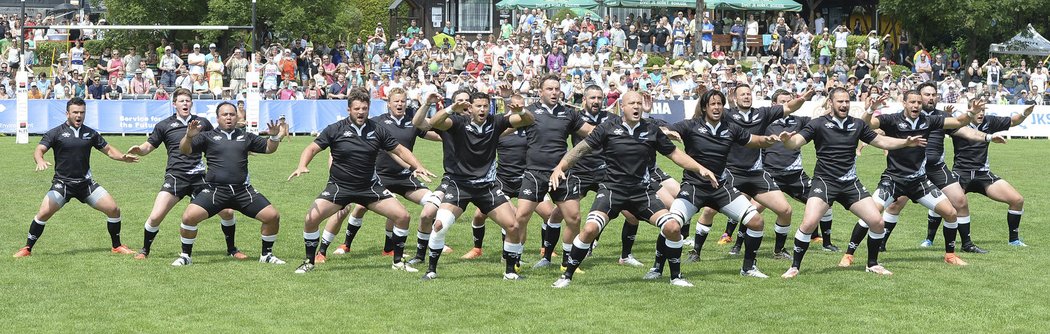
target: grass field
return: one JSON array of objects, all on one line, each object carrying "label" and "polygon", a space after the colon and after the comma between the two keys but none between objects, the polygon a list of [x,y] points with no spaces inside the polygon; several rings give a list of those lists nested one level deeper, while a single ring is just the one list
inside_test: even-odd
[{"label": "grass field", "polygon": [[[0,189],[4,189],[0,266],[0,326],[3,332],[303,332],[320,330],[330,332],[724,332],[1046,332],[1050,326],[1050,302],[1044,289],[1049,286],[1050,244],[1046,231],[1048,187],[1042,172],[1047,142],[1022,140],[994,146],[991,156],[995,173],[1012,182],[1028,201],[1021,234],[1030,247],[1019,249],[1006,246],[1006,206],[976,195],[970,196],[975,242],[991,252],[985,255],[963,254],[970,267],[952,267],[942,263],[942,235],[931,249],[917,247],[925,232],[925,210],[914,203],[907,208],[881,260],[895,275],[886,278],[864,273],[861,264],[845,270],[836,266],[841,253],[828,253],[812,247],[801,276],[788,282],[779,278],[791,262],[770,259],[773,238],[769,227],[758,264],[773,279],[746,279],[737,274],[741,259],[713,241],[724,227],[724,217],[718,217],[702,263],[683,263],[683,272],[697,287],[689,290],[640,279],[646,269],[617,266],[621,219],[617,219],[570,288],[556,291],[548,286],[560,274],[554,269],[525,272],[525,282],[503,282],[498,228],[490,226],[483,259],[468,261],[458,258],[471,247],[469,220],[461,219],[451,232],[449,244],[456,251],[442,259],[441,279],[423,284],[417,275],[389,270],[389,258],[381,257],[383,221],[370,213],[350,255],[334,256],[307,276],[292,274],[302,255],[302,217],[328,176],[322,157],[311,166],[313,173],[290,182],[285,181],[310,138],[300,137],[284,143],[275,155],[251,157],[252,183],[273,202],[285,218],[275,252],[290,264],[279,266],[227,259],[217,218],[202,223],[192,267],[169,267],[179,248],[178,219],[186,203],[180,203],[164,222],[149,261],[110,254],[104,216],[74,201],[51,219],[31,258],[13,259],[9,256],[24,244],[28,224],[48,187],[53,171],[33,172],[31,152],[35,145],[15,145],[9,136],[0,145]],[[133,165],[114,162],[97,153],[93,157],[93,174],[115,197],[123,210],[123,241],[135,250],[142,246],[142,229],[163,175],[165,157],[160,151]],[[258,223],[239,215],[238,244],[248,255],[259,256]],[[885,165],[882,155],[871,147],[860,160],[862,178],[871,190]],[[634,254],[645,263],[651,263],[657,228],[642,226]],[[855,218],[837,205],[834,242],[844,249]],[[440,144],[420,143],[416,152],[429,169],[440,172]],[[534,218],[524,261],[536,261],[538,218]],[[145,138],[110,136],[109,142],[125,150]],[[661,165],[678,178],[681,170],[662,158]],[[792,201],[796,211],[793,229],[801,219],[802,206]],[[807,171],[813,163],[811,147],[806,146]],[[414,217],[419,206],[405,202]],[[591,198],[582,201],[585,213]]]}]

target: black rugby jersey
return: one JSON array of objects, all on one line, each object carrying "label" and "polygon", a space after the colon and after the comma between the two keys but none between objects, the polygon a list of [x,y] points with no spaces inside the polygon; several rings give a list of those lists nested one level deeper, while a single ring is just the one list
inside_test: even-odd
[{"label": "black rugby jersey", "polygon": [[485,122],[480,125],[473,123],[470,117],[463,115],[451,115],[447,118],[452,121],[452,125],[448,130],[438,131],[443,140],[443,154],[444,176],[456,181],[463,181],[473,183],[491,182],[495,180],[495,174],[494,163],[501,134],[511,126],[509,119],[505,115],[497,114],[485,118]]},{"label": "black rugby jersey", "polygon": [[[606,168],[606,158],[602,155],[601,148],[593,147],[592,153],[580,158],[571,170],[574,172],[582,172],[586,173],[600,171]],[[602,110],[596,115],[592,115],[584,111],[580,111],[580,116],[584,121],[593,126],[597,126],[609,120],[610,116],[608,112]],[[574,132],[571,134],[573,147],[588,138],[583,137]]]},{"label": "black rugby jersey", "polygon": [[540,101],[526,108],[535,115],[535,123],[525,128],[528,141],[528,148],[526,157],[527,163],[526,168],[534,170],[551,171],[555,168],[567,151],[567,141],[569,134],[574,133],[584,126],[585,122],[576,111],[569,107],[559,104],[552,109],[545,106]]},{"label": "black rugby jersey", "polygon": [[[783,143],[777,142],[770,147],[763,149],[763,168],[768,172],[776,174],[780,174],[799,171],[803,169],[801,152],[797,150],[791,150],[784,147]],[[774,121],[767,129],[766,135],[778,135],[782,132],[798,132],[807,124],[812,120],[810,117],[789,115],[789,116]]]},{"label": "black rugby jersey", "polygon": [[166,173],[179,174],[199,174],[204,173],[205,167],[201,153],[197,152],[187,155],[182,154],[179,149],[181,140],[185,135],[188,123],[194,120],[198,120],[200,125],[201,133],[215,129],[208,119],[191,114],[185,121],[176,114],[173,115],[157,123],[147,139],[147,142],[155,148],[159,148],[162,143],[165,147],[168,155],[167,162]]},{"label": "black rugby jersey", "polygon": [[868,144],[878,136],[864,121],[850,116],[840,120],[831,115],[826,115],[814,119],[805,125],[799,133],[807,142],[813,140],[815,145],[817,162],[814,172],[814,177],[832,178],[844,181],[851,181],[857,179],[856,168],[856,149],[860,140]]},{"label": "black rugby jersey", "polygon": [[497,174],[500,178],[507,179],[516,179],[522,177],[525,171],[526,159],[526,153],[528,144],[525,131],[520,129],[516,129],[512,132],[500,137],[497,147]]},{"label": "black rugby jersey", "polygon": [[656,152],[666,155],[674,151],[676,147],[659,127],[643,119],[633,128],[622,122],[605,122],[594,129],[585,141],[592,149],[601,149],[608,166],[606,170],[604,181],[616,184],[631,185],[646,184],[650,182],[650,172],[654,166]]},{"label": "black rugby jersey", "polygon": [[205,181],[210,184],[220,185],[250,184],[248,169],[248,158],[249,152],[260,153],[266,153],[267,139],[241,129],[236,129],[225,131],[217,128],[210,131],[201,132],[192,139],[191,145],[192,153],[203,153],[207,164],[207,171],[205,175]]},{"label": "black rugby jersey", "polygon": [[[685,152],[696,161],[712,172],[719,179],[719,183],[723,183],[723,177],[727,162],[727,157],[730,153],[732,145],[745,145],[750,142],[751,136],[747,131],[729,122],[720,122],[714,125],[707,124],[705,121],[697,119],[687,119],[671,125],[670,130],[677,132],[684,144]],[[709,180],[691,171],[683,171],[683,181],[698,186],[710,187]]]},{"label": "black rugby jersey", "polygon": [[[745,113],[735,108],[727,110],[723,115],[723,120],[738,126],[743,129],[749,134],[762,136],[767,134],[768,126],[775,121],[784,117],[784,109],[782,105],[768,107],[752,108],[749,113]],[[727,168],[734,173],[739,173],[751,171],[761,170],[763,166],[762,157],[762,149],[758,148],[748,148],[741,145],[733,145],[729,154]]]},{"label": "black rugby jersey", "polygon": [[323,149],[330,147],[333,161],[330,171],[329,182],[337,183],[359,188],[371,186],[372,181],[376,176],[376,157],[394,149],[399,145],[397,139],[374,121],[368,119],[361,127],[354,124],[348,117],[329,125],[318,135],[314,142]]},{"label": "black rugby jersey", "polygon": [[[906,116],[906,111],[878,116],[880,127],[888,137],[905,139],[912,136],[918,136],[928,139],[932,131],[936,129],[943,129],[945,119],[941,116],[926,116],[921,113],[913,120]],[[886,173],[890,176],[912,180],[926,175],[927,153],[926,147],[907,147],[889,151],[886,158],[887,164]]]},{"label": "black rugby jersey", "polygon": [[[936,129],[931,131],[927,140],[927,144],[925,148],[927,159],[927,166],[940,166],[945,163],[944,140],[946,135],[953,135],[958,129],[945,129]],[[930,116],[953,117],[942,111],[936,109],[930,112],[921,111],[922,115]]]},{"label": "black rugby jersey", "polygon": [[[425,137],[426,131],[419,130],[411,123],[411,119],[407,114],[400,119],[395,118],[388,113],[370,118],[377,126],[383,128],[396,139],[398,143],[410,151],[414,149],[414,145],[417,138]],[[376,174],[384,176],[395,176],[411,174],[411,171],[395,161],[389,154],[378,154],[376,160]]]},{"label": "black rugby jersey", "polygon": [[[954,156],[953,170],[960,171],[990,171],[990,163],[988,157],[988,149],[989,143],[983,141],[973,142],[960,138],[953,138]],[[1010,117],[986,115],[981,124],[975,126],[971,124],[968,126],[982,132],[990,134],[1007,130],[1011,127],[1012,121]]]},{"label": "black rugby jersey", "polygon": [[73,183],[91,179],[90,162],[91,148],[102,150],[109,144],[96,130],[83,125],[79,128],[74,128],[65,122],[47,131],[40,140],[39,145],[42,145],[53,151],[55,174],[53,179]]}]

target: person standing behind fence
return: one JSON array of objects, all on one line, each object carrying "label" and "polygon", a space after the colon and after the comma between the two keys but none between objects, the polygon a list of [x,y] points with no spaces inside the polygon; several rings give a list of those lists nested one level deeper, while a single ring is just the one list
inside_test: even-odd
[{"label": "person standing behind fence", "polygon": [[242,92],[240,91],[246,88],[246,75],[248,63],[247,59],[243,57],[243,52],[240,48],[233,51],[233,56],[227,60],[225,66],[229,71],[231,79],[230,82],[230,87],[232,94],[236,96]]},{"label": "person standing behind fence", "polygon": [[177,55],[172,52],[172,46],[165,46],[164,50],[164,54],[161,58],[158,67],[161,72],[160,79],[160,86],[167,88],[173,87],[175,84],[175,79],[177,76],[176,71],[183,62]]}]

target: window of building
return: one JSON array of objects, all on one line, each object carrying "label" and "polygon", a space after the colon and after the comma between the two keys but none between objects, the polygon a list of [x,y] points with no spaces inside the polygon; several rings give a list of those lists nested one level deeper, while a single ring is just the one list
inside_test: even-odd
[{"label": "window of building", "polygon": [[488,33],[492,31],[492,16],[493,0],[460,0],[458,8],[458,23],[457,28],[458,32],[467,33]]}]

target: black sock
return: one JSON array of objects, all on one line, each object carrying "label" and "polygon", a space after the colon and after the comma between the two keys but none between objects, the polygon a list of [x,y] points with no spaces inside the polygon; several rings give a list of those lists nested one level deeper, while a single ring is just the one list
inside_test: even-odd
[{"label": "black sock", "polygon": [[725,230],[724,234],[732,236],[733,232],[735,231],[737,226],[737,222],[732,220],[727,220],[726,230]]},{"label": "black sock", "polygon": [[322,238],[319,245],[318,250],[317,252],[322,255],[327,256],[327,250],[330,245],[331,245],[331,241],[327,241]]},{"label": "black sock", "polygon": [[383,250],[384,253],[388,253],[393,252],[394,248],[393,234],[392,230],[387,230],[385,233],[384,249]]},{"label": "black sock", "polygon": [[960,223],[958,225],[958,232],[960,240],[963,246],[968,246],[973,244],[970,234],[970,223],[964,223],[966,224]]},{"label": "black sock", "polygon": [[348,223],[347,228],[345,235],[345,239],[344,243],[349,250],[357,234],[361,227],[360,225],[354,225]]},{"label": "black sock", "polygon": [[[680,269],[681,263],[680,259],[683,251],[681,245],[677,247],[670,247],[665,244],[666,254],[669,269],[670,279],[681,278],[681,271]],[[679,245],[680,243],[683,241],[679,241]]]},{"label": "black sock", "polygon": [[566,278],[571,279],[576,270],[580,265],[585,258],[589,249],[582,249],[574,245],[573,245],[568,255],[567,256],[563,255],[566,259],[565,264],[566,269],[564,275]]},{"label": "black sock", "polygon": [[[958,231],[957,223],[945,223],[943,226],[943,230],[945,246],[945,253],[955,253],[955,242]],[[953,227],[948,227],[949,224],[956,225]]]},{"label": "black sock", "polygon": [[405,234],[400,236],[396,234],[392,234],[393,254],[393,263],[396,264],[401,262],[404,255],[405,245],[407,238],[407,230]]},{"label": "black sock", "polygon": [[192,256],[193,243],[187,243],[183,242],[182,245],[182,253],[186,254],[188,256]]},{"label": "black sock", "polygon": [[121,244],[120,236],[121,228],[121,223],[119,218],[115,221],[111,221],[107,220],[107,229],[111,238],[112,248],[118,248]]},{"label": "black sock", "polygon": [[315,255],[317,252],[318,245],[320,240],[318,239],[308,239],[304,238],[305,252],[307,261],[311,264],[315,264]]},{"label": "black sock", "polygon": [[149,254],[152,244],[159,232],[159,228],[152,232],[144,228],[144,236],[142,252],[145,254]]},{"label": "black sock", "polygon": [[859,246],[860,242],[862,242],[868,231],[868,228],[861,226],[859,222],[855,224],[855,225],[852,233],[850,239],[849,243],[847,247],[846,254],[853,255]]},{"label": "black sock", "polygon": [[505,273],[516,273],[518,264],[520,261],[521,254],[516,253],[505,250],[502,250],[503,257],[505,264]]},{"label": "black sock", "polygon": [[428,272],[436,272],[438,262],[443,250],[443,246],[442,249],[428,249],[429,260],[428,267]]},{"label": "black sock", "polygon": [[868,249],[868,255],[867,266],[870,267],[878,265],[878,256],[880,252],[877,250],[882,246],[885,241],[885,238],[872,238],[869,234],[867,243]]},{"label": "black sock", "polygon": [[888,240],[891,235],[897,224],[897,222],[895,222],[885,221],[885,236],[882,241],[880,245],[880,249],[885,252],[885,247],[888,242]]},{"label": "black sock", "polygon": [[624,223],[621,234],[622,247],[621,252],[621,258],[626,258],[632,254],[634,242],[635,242],[638,229],[638,225]]},{"label": "black sock", "polygon": [[754,269],[757,257],[757,252],[761,245],[763,237],[761,236],[755,237],[745,232],[743,239],[744,239],[744,260],[742,269],[745,271]]},{"label": "black sock", "polygon": [[480,225],[482,226],[472,226],[473,239],[474,243],[474,248],[483,248],[483,241],[486,233],[485,224]]},{"label": "black sock", "polygon": [[427,247],[428,247],[429,240],[431,233],[418,232],[417,235],[416,256],[415,257],[419,259],[424,259],[426,254]]},{"label": "black sock", "polygon": [[822,242],[824,246],[830,246],[832,243],[831,238],[832,230],[832,226],[833,220],[821,220],[819,224],[821,230]]},{"label": "black sock", "polygon": [[1019,227],[1023,213],[1023,211],[1008,210],[1007,219],[1009,231],[1009,241],[1011,242],[1019,240]]},{"label": "black sock", "polygon": [[778,252],[784,248],[786,244],[787,236],[787,232],[782,233],[776,232],[775,233],[775,237],[774,252]]},{"label": "black sock", "polygon": [[734,244],[737,249],[741,248],[744,242],[745,236],[746,234],[744,225],[741,224],[742,228],[738,230],[736,239]]},{"label": "black sock", "polygon": [[686,224],[682,224],[680,228],[680,233],[683,237],[686,236],[690,235],[689,230],[690,232],[690,223],[684,223]]},{"label": "black sock", "polygon": [[34,220],[31,223],[29,230],[29,234],[27,238],[26,245],[31,251],[35,244],[41,236],[45,228],[45,224],[41,224]]},{"label": "black sock", "polygon": [[[553,252],[554,252],[556,245],[560,244],[561,231],[560,224],[557,227],[549,225],[547,225],[544,242],[543,241],[544,253],[543,258],[549,261],[551,260]],[[567,255],[563,254],[562,253],[563,259],[563,264],[565,261],[564,257]]]},{"label": "black sock", "polygon": [[661,233],[658,237],[656,241],[656,246],[655,259],[653,267],[654,271],[663,272],[664,265],[666,258],[666,251],[667,253],[665,242],[666,240]]},{"label": "black sock", "polygon": [[[265,256],[265,255],[272,254],[275,241],[266,241],[268,240],[263,239],[261,242],[261,254]],[[274,239],[276,239],[276,235],[273,236]],[[312,259],[312,254],[311,257]]]},{"label": "black sock", "polygon": [[[793,261],[792,266],[800,270],[802,261],[810,245],[810,241],[801,241],[797,235],[794,240],[794,244]],[[812,234],[805,234],[805,239],[810,239]]]},{"label": "black sock", "polygon": [[693,248],[697,255],[699,255],[708,237],[709,232],[701,232],[698,224],[697,235],[696,233],[694,237],[694,244]]},{"label": "black sock", "polygon": [[227,253],[234,253],[237,249],[235,245],[235,239],[236,225],[234,224],[229,226],[225,225],[221,225],[221,228],[224,235],[227,247]]},{"label": "black sock", "polygon": [[930,240],[932,242],[935,238],[937,232],[942,224],[942,217],[938,216],[934,216],[928,215],[928,227],[926,240]]}]

